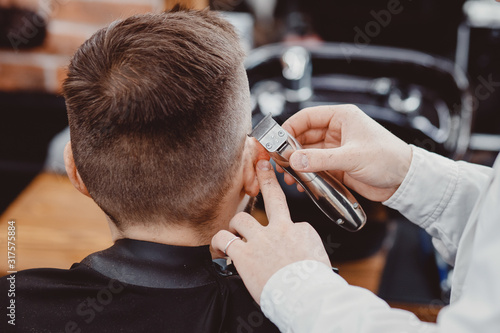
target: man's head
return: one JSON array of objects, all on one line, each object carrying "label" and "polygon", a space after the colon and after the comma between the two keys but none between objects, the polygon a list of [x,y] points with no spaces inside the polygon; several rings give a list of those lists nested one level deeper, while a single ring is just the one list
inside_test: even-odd
[{"label": "man's head", "polygon": [[138,15],[115,23],[99,31],[83,44],[72,59],[63,89],[67,105],[71,136],[71,147],[77,171],[76,178],[83,182],[91,197],[119,227],[124,228],[131,223],[160,222],[166,220],[199,223],[215,219],[222,199],[234,180],[245,160],[242,155],[250,125],[249,94],[243,63],[244,56],[238,38],[230,24],[208,11],[177,11],[160,14]]}]

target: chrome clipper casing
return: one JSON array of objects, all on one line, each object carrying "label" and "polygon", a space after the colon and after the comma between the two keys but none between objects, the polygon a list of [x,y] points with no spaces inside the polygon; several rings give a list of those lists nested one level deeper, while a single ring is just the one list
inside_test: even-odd
[{"label": "chrome clipper casing", "polygon": [[269,114],[258,123],[250,134],[251,137],[255,137],[259,142],[269,153],[272,159],[279,165],[299,183],[311,199],[329,219],[341,227],[349,231],[354,232],[359,230],[366,224],[366,215],[361,207],[352,194],[335,178],[329,173],[325,171],[316,173],[297,172],[290,167],[289,158],[294,151],[302,149],[297,140],[281,127]]}]

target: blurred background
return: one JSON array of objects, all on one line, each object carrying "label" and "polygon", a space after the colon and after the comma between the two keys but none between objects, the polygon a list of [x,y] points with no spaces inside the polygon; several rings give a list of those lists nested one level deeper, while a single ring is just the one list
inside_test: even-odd
[{"label": "blurred background", "polygon": [[[8,219],[16,219],[20,229],[19,269],[44,266],[65,267],[110,243],[102,213],[89,201],[76,195],[64,175],[61,152],[69,137],[64,101],[60,93],[69,59],[79,45],[99,29],[117,19],[140,13],[163,11],[179,3],[195,8],[209,8],[220,11],[236,26],[248,55],[246,65],[250,82],[254,124],[269,112],[281,123],[301,108],[315,105],[353,103],[405,141],[451,158],[491,165],[500,149],[500,4],[489,0],[189,0],[0,0],[0,205],[2,236]],[[328,221],[307,198],[284,185],[294,221],[307,220],[320,232],[332,261],[350,274],[352,281],[369,288],[394,305],[413,309],[423,319],[434,320],[438,309],[448,303],[452,269],[436,254],[427,235],[398,214],[380,205],[359,198],[370,220],[365,229],[355,235],[345,232]],[[3,260],[0,264],[0,273],[5,273]]]}]

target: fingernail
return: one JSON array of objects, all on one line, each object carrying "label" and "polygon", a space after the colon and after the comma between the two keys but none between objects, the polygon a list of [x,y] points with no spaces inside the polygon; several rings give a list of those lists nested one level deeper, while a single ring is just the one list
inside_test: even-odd
[{"label": "fingernail", "polygon": [[295,154],[291,159],[292,168],[302,170],[307,168],[309,165],[307,156],[304,154],[302,154],[298,153],[300,154]]},{"label": "fingernail", "polygon": [[267,171],[271,169],[271,165],[269,161],[267,160],[259,160],[257,164],[257,168],[263,171]]}]

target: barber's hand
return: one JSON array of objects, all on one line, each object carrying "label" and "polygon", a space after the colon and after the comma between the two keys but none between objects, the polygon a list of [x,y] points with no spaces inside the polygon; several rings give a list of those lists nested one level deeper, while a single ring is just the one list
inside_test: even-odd
[{"label": "barber's hand", "polygon": [[[212,248],[222,256],[225,249],[227,254],[232,260],[238,272],[250,293],[256,302],[260,304],[260,296],[265,285],[272,275],[285,266],[292,263],[304,260],[315,260],[330,266],[329,258],[319,236],[309,223],[293,223],[290,218],[285,196],[280,187],[271,164],[266,160],[262,160],[257,163],[257,175],[265,205],[266,212],[269,222],[269,226],[263,226],[249,214],[239,213],[230,222],[229,231],[221,230],[212,239]],[[243,239],[238,239],[228,244],[237,235]]]},{"label": "barber's hand", "polygon": [[[308,172],[329,171],[346,185],[368,199],[375,201],[384,201],[392,196],[404,179],[409,169],[412,157],[411,147],[377,123],[354,105],[340,105],[336,106],[322,106],[304,109],[289,118],[282,127],[297,139],[305,149],[293,153],[290,158],[291,167],[295,170]],[[285,181],[289,184],[294,184],[294,179],[285,173]]]}]

